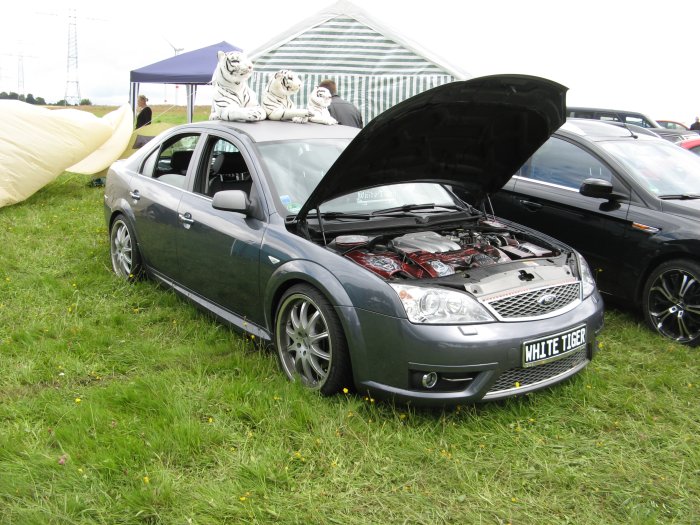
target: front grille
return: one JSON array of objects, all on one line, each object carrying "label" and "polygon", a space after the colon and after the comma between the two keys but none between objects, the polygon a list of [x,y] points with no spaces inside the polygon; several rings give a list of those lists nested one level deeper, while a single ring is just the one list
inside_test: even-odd
[{"label": "front grille", "polygon": [[585,364],[587,360],[587,349],[584,347],[559,360],[537,366],[525,368],[520,367],[505,371],[487,393],[485,399],[492,397],[501,397],[498,395],[512,390],[509,394],[515,393],[524,387],[533,386],[557,377],[558,376],[563,376]]},{"label": "front grille", "polygon": [[[485,302],[490,308],[502,318],[507,319],[540,317],[574,304],[580,300],[580,283],[576,282],[562,285],[538,289]],[[553,296],[551,303],[543,300],[546,296]]]}]

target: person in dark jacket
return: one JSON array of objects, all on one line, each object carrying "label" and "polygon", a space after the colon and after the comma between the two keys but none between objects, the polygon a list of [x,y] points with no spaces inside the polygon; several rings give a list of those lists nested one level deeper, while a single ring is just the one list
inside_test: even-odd
[{"label": "person in dark jacket", "polygon": [[144,95],[139,95],[137,103],[137,117],[135,129],[139,128],[146,125],[151,124],[152,116],[152,110],[147,104],[148,98]]},{"label": "person in dark jacket", "polygon": [[350,102],[345,100],[338,95],[335,81],[329,79],[325,79],[318,85],[329,90],[332,96],[331,104],[328,108],[331,116],[340,124],[360,128],[364,127],[360,110]]},{"label": "person in dark jacket", "polygon": [[696,131],[700,131],[700,117],[696,117],[695,122],[692,124],[691,124],[689,129],[692,130]]}]

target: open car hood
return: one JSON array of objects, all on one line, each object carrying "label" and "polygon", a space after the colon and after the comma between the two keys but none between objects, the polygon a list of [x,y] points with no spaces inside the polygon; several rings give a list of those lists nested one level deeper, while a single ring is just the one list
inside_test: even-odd
[{"label": "open car hood", "polygon": [[495,75],[441,85],[412,97],[394,106],[373,119],[351,142],[328,171],[297,215],[297,220],[304,220],[309,211],[329,200],[351,192],[378,186],[409,182],[435,182],[461,187],[476,200],[501,188],[517,170],[565,121],[566,107],[565,94],[568,88],[547,79],[521,75]]}]

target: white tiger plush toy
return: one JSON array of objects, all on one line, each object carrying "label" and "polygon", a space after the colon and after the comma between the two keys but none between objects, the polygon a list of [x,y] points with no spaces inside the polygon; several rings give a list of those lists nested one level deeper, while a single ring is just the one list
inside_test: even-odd
[{"label": "white tiger plush toy", "polygon": [[279,70],[273,77],[268,84],[262,99],[262,104],[268,119],[277,121],[288,120],[299,123],[307,122],[309,114],[308,110],[304,109],[296,109],[295,103],[291,100],[291,96],[300,90],[302,83],[298,76],[293,71],[287,70]]},{"label": "white tiger plush toy", "polygon": [[315,87],[309,95],[308,109],[310,114],[309,121],[322,124],[333,125],[339,123],[330,114],[328,108],[331,103],[332,96],[329,90],[323,87]]},{"label": "white tiger plush toy", "polygon": [[247,82],[253,71],[253,65],[246,55],[238,51],[225,52],[217,51],[218,63],[212,78],[212,83],[215,90],[212,102],[210,120],[240,121],[260,121],[266,118],[265,112],[258,102],[256,94],[250,89]]}]

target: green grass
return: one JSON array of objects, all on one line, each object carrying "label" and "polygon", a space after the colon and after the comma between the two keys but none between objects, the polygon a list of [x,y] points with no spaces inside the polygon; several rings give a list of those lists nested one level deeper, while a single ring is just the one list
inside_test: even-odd
[{"label": "green grass", "polygon": [[111,273],[102,207],[102,188],[88,188],[89,177],[67,173],[23,203],[0,210],[0,524],[210,524],[214,523],[467,524],[615,524],[700,523],[700,363],[697,352],[654,336],[629,314],[608,310],[600,355],[583,373],[556,388],[504,402],[442,410],[415,410],[350,395],[324,399],[284,380],[273,355],[221,325],[151,280],[126,285]]}]

